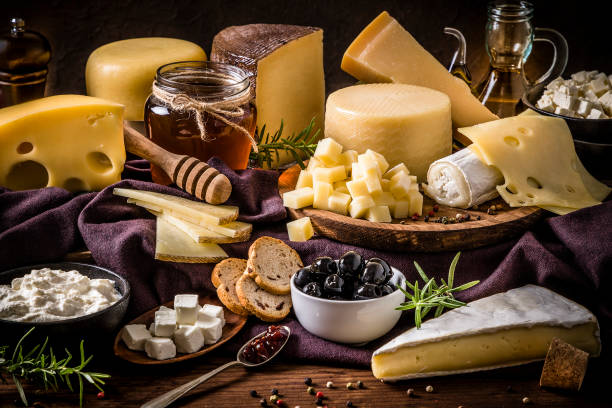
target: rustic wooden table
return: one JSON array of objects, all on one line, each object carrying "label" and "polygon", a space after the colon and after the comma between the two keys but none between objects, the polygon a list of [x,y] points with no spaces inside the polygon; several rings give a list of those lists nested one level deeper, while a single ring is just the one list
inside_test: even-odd
[{"label": "rustic wooden table", "polygon": [[[486,372],[401,382],[393,384],[383,383],[373,378],[368,368],[342,367],[330,365],[305,364],[285,358],[255,370],[249,370],[239,367],[230,368],[200,386],[175,403],[172,407],[259,407],[261,398],[268,399],[272,388],[277,388],[287,407],[315,407],[315,398],[306,392],[305,377],[311,377],[316,390],[325,393],[324,404],[330,407],[344,407],[349,400],[357,407],[489,407],[611,407],[612,397],[609,391],[609,364],[602,360],[592,360],[582,389],[578,394],[540,389],[538,385],[541,363]],[[112,357],[102,357],[97,353],[92,367],[113,374],[106,387],[105,399],[97,399],[95,391],[88,386],[84,407],[135,407],[224,363],[234,357],[222,349],[212,355],[170,366],[135,366]],[[30,385],[25,390],[36,407],[78,407],[78,398],[72,393],[36,393]],[[0,384],[0,407],[14,407],[17,394],[13,384]],[[363,380],[364,389],[346,390],[346,383]],[[250,390],[256,390],[261,397],[255,399],[249,395]],[[408,388],[414,388],[414,397],[408,397],[406,393]],[[433,385],[433,393],[425,392],[426,385]],[[330,390],[324,386],[330,380],[335,384]],[[532,402],[527,406],[521,402],[527,396]]]}]

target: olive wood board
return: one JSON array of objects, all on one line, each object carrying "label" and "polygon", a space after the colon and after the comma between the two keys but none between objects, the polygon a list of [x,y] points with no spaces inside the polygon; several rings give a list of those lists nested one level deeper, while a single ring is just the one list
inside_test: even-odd
[{"label": "olive wood board", "polygon": [[[136,351],[128,349],[121,339],[121,330],[116,336],[114,343],[114,354],[119,357],[125,360],[136,364],[147,365],[155,365],[170,364],[192,359],[204,355],[217,348],[235,336],[243,327],[247,321],[247,317],[236,314],[223,306],[214,293],[203,292],[199,294],[199,305],[210,304],[220,306],[224,308],[225,324],[222,331],[222,335],[218,342],[211,345],[206,345],[197,352],[185,354],[178,353],[175,358],[163,360],[156,360],[151,358],[143,351]],[[126,324],[145,324],[148,328],[150,324],[154,322],[155,312],[160,308],[158,306],[134,319]],[[164,304],[165,307],[173,308],[174,301],[171,301]]]},{"label": "olive wood board", "polygon": [[[499,197],[480,205],[478,210],[469,209],[465,210],[440,205],[433,218],[445,216],[455,218],[457,214],[469,214],[473,220],[461,223],[443,224],[430,221],[425,223],[424,216],[415,221],[408,219],[404,220],[394,219],[392,223],[382,223],[372,222],[362,219],[356,219],[329,211],[316,209],[309,207],[298,210],[287,208],[289,215],[293,220],[309,216],[316,234],[342,242],[363,247],[392,251],[435,252],[477,248],[506,240],[519,235],[529,228],[544,215],[544,210],[537,207],[523,207],[511,208]],[[284,171],[280,176],[278,185],[280,194],[294,189],[301,169],[296,165]],[[424,195],[423,216],[428,214],[436,203],[428,197]],[[502,206],[502,210],[493,215],[488,215],[487,210],[491,205]],[[478,215],[481,220],[475,220]]]}]

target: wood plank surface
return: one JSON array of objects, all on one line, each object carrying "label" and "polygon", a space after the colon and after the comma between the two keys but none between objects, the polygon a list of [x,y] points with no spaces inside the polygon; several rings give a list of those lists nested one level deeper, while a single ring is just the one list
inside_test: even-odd
[{"label": "wood plank surface", "polygon": [[[382,383],[373,378],[368,368],[350,368],[326,365],[302,364],[285,356],[264,367],[249,370],[241,367],[230,368],[200,386],[175,403],[171,407],[259,407],[259,399],[249,396],[249,390],[257,390],[262,397],[269,398],[271,389],[276,387],[288,407],[315,407],[315,398],[307,393],[303,377],[311,377],[317,391],[322,391],[327,398],[323,402],[330,407],[344,407],[349,399],[357,407],[453,407],[475,408],[486,407],[574,407],[595,408],[612,406],[612,396],[609,392],[608,363],[601,360],[591,360],[582,391],[575,393],[540,389],[538,384],[542,363],[478,373],[399,382],[395,384]],[[135,407],[224,363],[234,357],[225,350],[201,358],[167,366],[137,366],[110,356],[102,357],[98,352],[91,367],[113,374],[105,389],[105,399],[96,399],[96,390],[86,387],[85,407]],[[35,393],[30,385],[24,387],[30,398],[30,404],[37,402],[39,407],[65,408],[78,406],[78,397],[67,393]],[[13,407],[18,394],[9,379],[9,384],[0,384],[0,407]],[[364,389],[346,390],[346,382],[364,381]],[[413,388],[416,396],[408,397],[406,393],[407,388]],[[427,385],[434,386],[434,393],[424,392]],[[522,404],[523,396],[532,400],[529,405]],[[334,388],[326,389],[326,381],[333,381]]]},{"label": "wood plank surface", "polygon": [[[429,222],[425,222],[423,217],[416,221],[410,220],[393,220],[393,223],[376,223],[310,207],[296,210],[288,209],[289,216],[293,219],[309,216],[316,233],[338,241],[371,248],[387,250],[429,252],[471,249],[503,241],[519,235],[528,229],[544,215],[545,211],[537,207],[523,207],[511,208],[499,197],[479,206],[478,210],[470,209],[466,210],[441,206]],[[301,169],[296,165],[283,172],[279,178],[279,190],[281,194],[294,189]],[[454,219],[459,214],[470,215],[471,220],[467,222],[445,224],[432,222],[434,218],[446,217]],[[428,197],[424,195],[423,216],[428,214],[436,203]],[[502,209],[488,215],[487,210],[492,205]],[[390,249],[389,242],[393,243]]]}]

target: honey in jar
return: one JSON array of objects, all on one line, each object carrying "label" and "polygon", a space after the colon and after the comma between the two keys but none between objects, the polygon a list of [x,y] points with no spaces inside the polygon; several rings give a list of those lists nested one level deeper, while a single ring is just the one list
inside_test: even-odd
[{"label": "honey in jar", "polygon": [[[181,62],[164,65],[158,69],[152,92],[145,105],[145,125],[147,136],[158,145],[171,152],[196,157],[203,162],[214,156],[220,157],[231,169],[245,169],[248,163],[251,149],[255,142],[253,138],[256,124],[256,111],[250,88],[250,80],[248,74],[240,68],[228,64],[196,61],[198,62]],[[160,184],[171,185],[171,180],[162,169],[152,164],[151,168],[153,181]]]}]

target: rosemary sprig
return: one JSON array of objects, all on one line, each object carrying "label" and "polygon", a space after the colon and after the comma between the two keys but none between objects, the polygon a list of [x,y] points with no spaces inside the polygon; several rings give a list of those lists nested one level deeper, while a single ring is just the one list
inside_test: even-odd
[{"label": "rosemary sprig", "polygon": [[108,374],[84,371],[85,366],[92,360],[93,355],[85,359],[84,340],[80,344],[80,363],[72,367],[68,366],[72,358],[72,354],[65,348],[66,357],[58,360],[51,347],[45,352],[48,342],[48,338],[41,344],[36,345],[30,351],[25,352],[22,344],[25,338],[34,330],[34,326],[20,339],[12,352],[12,356],[8,359],[9,346],[0,346],[0,379],[5,382],[4,375],[11,377],[15,384],[20,397],[25,406],[29,406],[20,378],[30,381],[41,383],[46,391],[50,388],[56,392],[63,383],[71,392],[75,392],[70,378],[77,378],[79,389],[79,405],[83,407],[83,396],[84,380],[93,385],[99,390],[103,391],[101,386],[105,384],[104,379],[109,378]]},{"label": "rosemary sprig", "polygon": [[290,153],[303,170],[305,166],[302,158],[312,156],[315,151],[320,130],[314,131],[315,121],[313,117],[308,126],[301,131],[296,135],[294,134],[287,138],[283,137],[283,131],[284,125],[282,119],[279,129],[272,135],[266,131],[266,125],[262,126],[258,133],[255,134],[255,140],[258,140],[258,152],[251,151],[249,159],[259,167],[263,167],[265,162],[268,168],[272,168],[272,163],[275,159],[277,167],[279,162],[279,152],[286,152]]},{"label": "rosemary sprig", "polygon": [[395,310],[409,310],[414,309],[415,314],[414,318],[417,329],[420,328],[423,320],[432,309],[435,309],[434,317],[439,317],[445,308],[452,309],[467,305],[466,303],[455,299],[453,293],[465,290],[474,286],[480,282],[479,280],[472,281],[464,284],[457,287],[453,287],[455,269],[461,253],[458,252],[452,261],[449,270],[447,281],[441,280],[441,284],[436,283],[435,278],[428,278],[424,271],[417,262],[414,262],[415,268],[425,284],[420,290],[418,279],[413,286],[409,281],[405,284],[412,290],[412,294],[398,286],[398,288],[411,300],[402,304]]}]

